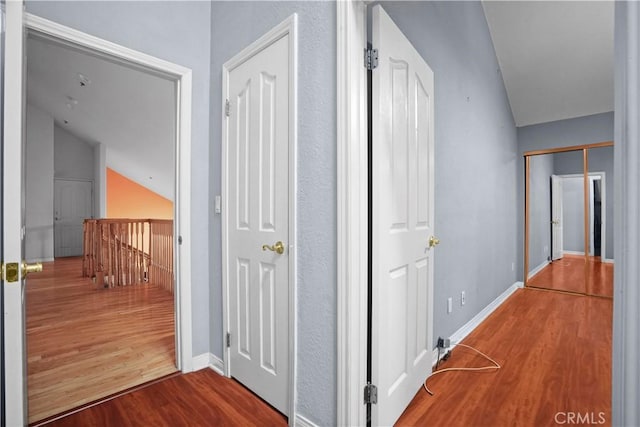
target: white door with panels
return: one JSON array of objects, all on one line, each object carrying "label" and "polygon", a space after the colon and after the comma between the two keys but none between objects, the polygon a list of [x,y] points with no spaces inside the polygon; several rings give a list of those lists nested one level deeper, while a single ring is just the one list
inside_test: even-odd
[{"label": "white door with panels", "polygon": [[372,235],[373,239],[372,286],[372,383],[377,389],[377,403],[372,405],[372,425],[392,425],[402,413],[430,373],[432,368],[434,247],[439,241],[433,236],[434,230],[434,75],[428,65],[386,13],[380,5],[373,8],[373,48],[378,50],[378,66],[372,71],[373,85],[372,101],[373,159],[373,208]]},{"label": "white door with panels", "polygon": [[563,258],[563,178],[556,175],[551,175],[551,211],[552,257],[553,261],[558,260]]},{"label": "white door with panels", "polygon": [[91,181],[55,179],[54,184],[54,257],[82,256],[83,252],[83,224],[85,219],[89,219],[93,217],[92,211],[93,203],[93,185]]},{"label": "white door with panels", "polygon": [[293,247],[290,231],[290,210],[293,199],[290,187],[291,125],[292,96],[291,83],[291,51],[292,35],[288,32],[275,40],[260,40],[228,62],[224,68],[226,97],[225,140],[223,144],[223,227],[225,231],[223,249],[227,318],[227,372],[285,415],[289,413],[290,318],[290,265]]}]

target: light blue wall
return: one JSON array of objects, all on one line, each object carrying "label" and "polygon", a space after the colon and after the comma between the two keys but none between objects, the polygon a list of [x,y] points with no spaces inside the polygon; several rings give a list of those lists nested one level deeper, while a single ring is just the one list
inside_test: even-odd
[{"label": "light blue wall", "polygon": [[193,71],[192,136],[191,178],[192,182],[192,205],[191,220],[194,233],[190,236],[183,236],[184,244],[191,244],[192,267],[193,355],[209,352],[209,295],[210,269],[209,244],[206,232],[197,231],[209,229],[209,82],[211,24],[210,4],[206,2],[170,1],[111,2],[99,1],[27,1],[26,6],[28,12],[107,40],[189,68]]},{"label": "light blue wall", "polygon": [[[213,2],[211,9],[212,34],[211,55],[211,148],[209,159],[211,167],[210,198],[220,193],[222,64],[270,29],[294,13],[298,14],[299,23],[298,92],[298,143],[297,246],[298,250],[297,279],[298,312],[297,321],[297,412],[319,425],[334,425],[336,417],[336,211],[336,7],[334,2]],[[211,349],[215,355],[222,357],[221,217],[213,216],[210,238],[212,274],[210,299],[211,311]]]},{"label": "light blue wall", "polygon": [[[527,151],[587,144],[613,140],[613,124],[614,116],[613,112],[599,114],[527,126],[518,128],[518,147],[520,156]],[[517,177],[518,181],[518,240],[524,242],[524,161],[519,161]],[[613,256],[613,234],[613,196],[607,202],[607,258]],[[599,149],[591,154],[596,162],[593,166],[599,166],[604,167],[612,164],[609,159],[613,154],[613,148],[607,150]],[[606,187],[607,195],[613,195],[613,165],[604,170],[612,172],[607,174],[607,182]],[[519,278],[522,279],[523,245],[518,245]],[[566,173],[557,171],[554,173]]]},{"label": "light blue wall", "polygon": [[551,211],[551,206],[550,177],[553,173],[553,159],[552,155],[533,156],[530,161],[530,198],[531,202],[530,219],[529,250],[529,272],[531,272],[542,264],[547,261],[548,257],[551,253],[551,235],[550,231]]},{"label": "light blue wall", "polygon": [[[516,272],[512,270],[512,263],[517,263],[517,189],[515,176],[521,161],[517,149],[516,129],[485,18],[480,2],[382,2],[385,9],[435,72],[435,234],[442,240],[435,253],[435,287],[434,338],[452,334],[516,281]],[[454,297],[453,313],[446,313],[446,297]],[[466,306],[460,304],[460,291],[466,291]]]}]

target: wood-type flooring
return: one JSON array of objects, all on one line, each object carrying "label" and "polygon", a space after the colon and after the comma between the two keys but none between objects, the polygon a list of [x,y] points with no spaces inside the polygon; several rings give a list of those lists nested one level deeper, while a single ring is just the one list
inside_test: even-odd
[{"label": "wood-type flooring", "polygon": [[[450,426],[523,426],[528,427],[555,426],[579,419],[592,421],[598,425],[611,426],[611,353],[613,300],[606,298],[568,294],[552,291],[529,289],[522,289],[517,291],[466,338],[462,343],[476,347],[502,365],[500,370],[479,372],[446,372],[433,376],[427,383],[434,393],[432,397],[422,388],[398,421],[397,426],[443,425]],[[453,348],[451,357],[439,368],[489,366],[490,362],[463,347]]]},{"label": "wood-type flooring", "polygon": [[[396,424],[400,426],[440,425],[465,427],[474,426],[552,426],[567,423],[568,417],[575,422],[578,418],[606,426],[611,426],[611,375],[612,299],[533,289],[520,289],[513,294],[462,342],[486,353],[501,365],[501,370],[484,372],[446,372],[430,378],[429,385],[436,395],[430,397],[422,387]],[[53,426],[141,426],[286,425],[286,418],[236,382],[207,369],[193,373],[172,377],[55,421]],[[486,366],[489,362],[459,345],[439,368]]]},{"label": "wood-type flooring", "polygon": [[585,261],[585,257],[580,255],[564,255],[562,259],[556,260],[549,264],[538,273],[527,281],[527,285],[540,288],[580,293],[609,297],[613,297],[613,284],[614,264],[601,262],[600,257],[589,257]]},{"label": "wood-type flooring", "polygon": [[82,276],[82,258],[60,258],[53,262],[44,263],[44,272],[29,275],[26,287],[26,314],[29,423],[38,421],[98,399],[175,372],[174,313],[173,294],[149,284],[107,289],[98,286],[91,280]]},{"label": "wood-type flooring", "polygon": [[110,426],[127,427],[163,427],[200,426],[204,427],[219,426],[287,426],[287,418],[257,397],[234,380],[222,376],[207,368],[199,371],[173,377],[156,383],[52,422],[47,426],[56,427]]}]

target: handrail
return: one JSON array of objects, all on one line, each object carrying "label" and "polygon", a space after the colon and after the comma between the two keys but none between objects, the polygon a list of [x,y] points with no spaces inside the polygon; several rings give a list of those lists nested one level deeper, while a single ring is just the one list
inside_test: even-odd
[{"label": "handrail", "polygon": [[106,287],[126,286],[144,283],[151,283],[172,292],[174,284],[173,263],[173,220],[143,219],[108,218],[104,219],[85,219],[84,224],[83,276],[94,278],[97,283],[102,283]]}]

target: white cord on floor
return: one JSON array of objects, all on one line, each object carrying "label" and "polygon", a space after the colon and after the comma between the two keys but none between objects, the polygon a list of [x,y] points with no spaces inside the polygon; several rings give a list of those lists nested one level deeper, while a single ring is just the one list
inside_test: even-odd
[{"label": "white cord on floor", "polygon": [[424,388],[429,395],[433,396],[435,394],[428,388],[427,383],[428,379],[437,374],[450,371],[476,371],[493,370],[497,370],[502,367],[494,360],[485,354],[475,348],[465,344],[459,343],[458,344],[454,344],[454,346],[460,346],[468,348],[476,352],[494,364],[494,366],[476,367],[459,367],[447,368],[436,371],[431,373],[425,380],[423,384]]}]

